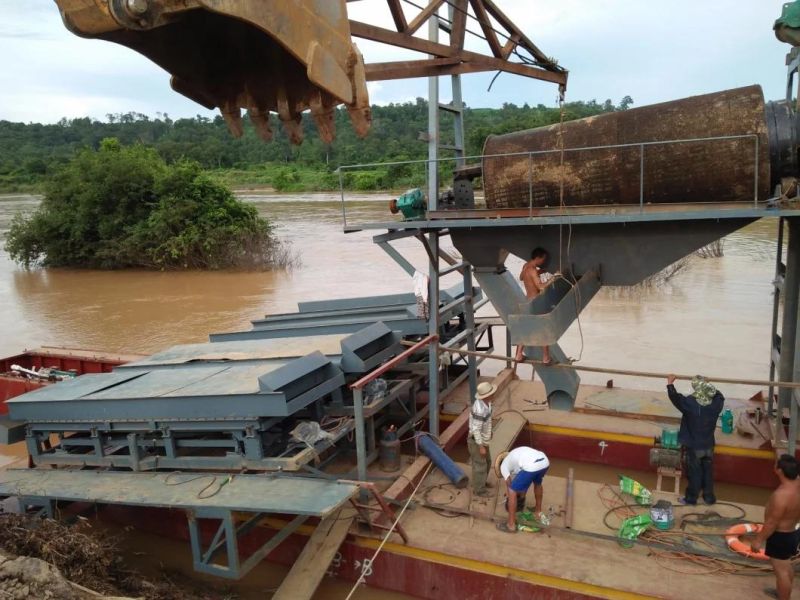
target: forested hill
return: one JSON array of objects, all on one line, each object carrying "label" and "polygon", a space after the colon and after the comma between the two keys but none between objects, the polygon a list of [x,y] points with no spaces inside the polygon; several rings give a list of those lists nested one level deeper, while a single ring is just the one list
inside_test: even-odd
[{"label": "forested hill", "polygon": [[[427,102],[419,97],[415,102],[372,107],[373,125],[365,140],[355,137],[345,109],[336,111],[336,140],[330,146],[321,142],[311,119],[304,115],[305,140],[301,146],[291,146],[274,115],[273,120],[274,139],[269,144],[260,140],[245,117],[245,135],[240,140],[231,137],[222,118],[171,119],[167,114],[158,114],[155,118],[136,113],[108,115],[105,122],[84,118],[61,121],[55,124],[17,123],[0,120],[0,191],[36,190],[46,176],[68,160],[81,147],[97,148],[104,138],[116,138],[124,145],[139,143],[154,147],[169,164],[184,157],[196,161],[230,184],[261,184],[283,189],[330,189],[339,184],[332,172],[338,165],[426,158],[427,150],[419,135],[427,128]],[[468,154],[479,154],[486,136],[556,123],[559,119],[559,109],[550,107],[506,104],[500,109],[468,108],[465,112]],[[617,106],[610,102],[573,102],[565,105],[565,118],[569,120],[627,108],[633,102],[626,96]],[[404,185],[408,182],[394,180],[383,172],[357,181],[352,187],[371,189]],[[445,144],[453,125],[449,113],[442,112],[442,128]]]}]

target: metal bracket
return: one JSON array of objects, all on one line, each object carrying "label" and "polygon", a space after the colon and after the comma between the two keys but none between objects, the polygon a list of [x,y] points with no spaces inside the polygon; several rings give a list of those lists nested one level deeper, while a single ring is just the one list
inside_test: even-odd
[{"label": "metal bracket", "polygon": [[[249,572],[282,542],[298,529],[307,519],[307,515],[298,515],[268,541],[256,550],[242,562],[240,558],[238,540],[257,525],[264,517],[265,513],[256,513],[238,527],[235,525],[233,513],[229,510],[211,509],[197,509],[193,511],[187,511],[187,516],[194,568],[198,571],[209,574],[230,579],[239,579]],[[216,532],[208,545],[204,547],[202,534],[199,524],[199,520],[208,520],[219,521]],[[224,564],[213,561],[224,548],[227,559]]]}]

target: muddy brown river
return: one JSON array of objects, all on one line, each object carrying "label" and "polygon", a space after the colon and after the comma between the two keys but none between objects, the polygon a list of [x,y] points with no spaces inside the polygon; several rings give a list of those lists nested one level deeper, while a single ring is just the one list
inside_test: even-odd
[{"label": "muddy brown river", "polygon": [[[336,194],[281,195],[277,194],[241,194],[275,224],[278,235],[290,242],[301,263],[294,270],[258,273],[226,272],[163,273],[138,271],[22,270],[14,265],[3,250],[0,255],[0,356],[41,345],[56,345],[128,353],[149,353],[174,344],[205,341],[210,332],[249,329],[249,321],[270,313],[294,311],[298,301],[413,291],[410,280],[402,270],[372,242],[370,233],[342,234],[342,207]],[[632,290],[602,289],[562,341],[566,353],[586,365],[652,371],[699,372],[714,376],[767,379],[776,234],[776,221],[760,221],[726,238],[723,258],[694,258],[665,285]],[[348,219],[388,220],[388,195],[348,196]],[[0,240],[4,237],[14,213],[32,211],[40,200],[34,196],[0,196]],[[270,586],[262,582],[281,573],[265,566],[256,582],[251,576],[238,591],[245,597],[261,597]],[[418,268],[425,269],[425,254],[417,241],[403,240],[395,244]],[[662,381],[614,376],[616,386],[662,390]],[[349,585],[326,581],[318,597],[341,597]],[[758,390],[742,386],[722,386],[726,395],[743,397]],[[175,550],[158,555],[166,563],[176,556],[188,557],[188,549],[175,542]],[[132,537],[134,556],[155,543],[147,538]],[[400,596],[362,590],[358,598],[396,598]],[[585,383],[605,383],[608,375],[582,374]],[[522,261],[513,259],[508,265],[517,271]],[[487,365],[483,372],[497,370],[501,365]],[[501,353],[505,345],[501,338],[495,343]],[[589,467],[593,473],[604,473],[603,467]],[[489,305],[480,314],[495,314]],[[442,285],[456,283],[454,275]]]},{"label": "muddy brown river", "polygon": [[[290,271],[262,272],[196,272],[96,271],[61,269],[25,271],[17,267],[0,251],[0,355],[9,355],[26,348],[47,344],[129,353],[149,353],[174,344],[204,341],[211,332],[249,329],[249,321],[270,313],[294,311],[298,301],[412,291],[410,277],[372,242],[370,233],[343,234],[341,205],[338,196],[330,194],[281,195],[273,194],[241,195],[275,223],[278,235],[290,242],[302,265]],[[722,258],[691,258],[690,264],[662,287],[628,290],[602,289],[581,316],[581,329],[574,325],[561,341],[566,353],[587,365],[651,371],[700,372],[710,375],[767,379],[771,319],[776,221],[763,220],[727,237]],[[388,220],[387,195],[348,196],[348,220]],[[37,196],[0,196],[0,240],[4,237],[14,213],[35,209]],[[417,267],[425,269],[425,257],[420,244],[412,239],[395,242]],[[661,381],[614,377],[620,386],[661,389]],[[605,383],[605,375],[582,374],[584,383]],[[741,396],[755,391],[748,388],[727,387],[726,394]],[[514,259],[508,265],[516,271],[521,261]],[[455,274],[442,285],[456,283]],[[481,314],[494,314],[489,305]]]}]

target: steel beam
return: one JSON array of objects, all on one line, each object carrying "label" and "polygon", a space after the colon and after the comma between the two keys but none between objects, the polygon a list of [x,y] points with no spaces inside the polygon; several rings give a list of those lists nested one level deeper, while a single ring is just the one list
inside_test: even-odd
[{"label": "steel beam", "polygon": [[[464,309],[465,327],[468,332],[467,337],[467,349],[472,352],[476,350],[475,335],[475,324],[473,300],[472,269],[471,265],[467,265],[463,271],[465,296]],[[477,393],[477,363],[475,355],[468,355],[468,365],[470,396],[470,402],[474,399]]]},{"label": "steel beam", "polygon": [[401,267],[409,276],[413,277],[417,269],[387,241],[378,241],[377,244],[383,251],[393,259],[395,263]]},{"label": "steel beam", "polygon": [[[787,219],[789,239],[788,243],[784,292],[783,318],[781,333],[780,361],[778,369],[778,376],[781,381],[794,381],[796,370],[795,362],[796,352],[798,311],[800,304],[800,219]],[[778,391],[778,406],[776,424],[776,434],[782,428],[781,421],[784,410],[793,406],[791,389],[783,388]],[[794,440],[790,438],[788,443],[794,448]]]},{"label": "steel beam", "polygon": [[[357,467],[358,479],[361,481],[366,481],[367,475],[367,461],[365,420],[363,406],[363,393],[361,388],[355,388],[353,391],[353,408],[355,423],[355,437],[357,460]],[[362,497],[365,496],[363,489],[360,493]]]},{"label": "steel beam", "polygon": [[[440,318],[439,303],[439,276],[438,265],[439,243],[438,232],[431,232],[426,242],[429,246],[431,256],[437,259],[430,262],[429,275],[429,311],[428,332],[429,336],[438,335]],[[429,348],[429,381],[428,385],[429,397],[429,431],[437,437],[439,433],[439,363],[438,344],[433,343]]]}]

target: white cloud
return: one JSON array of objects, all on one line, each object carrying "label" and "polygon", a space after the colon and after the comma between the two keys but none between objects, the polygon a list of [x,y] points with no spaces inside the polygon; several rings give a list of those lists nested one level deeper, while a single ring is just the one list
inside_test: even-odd
[{"label": "white cloud", "polygon": [[[789,47],[776,41],[770,28],[780,13],[781,2],[743,0],[732,6],[728,0],[675,0],[659,3],[636,0],[498,0],[498,4],[548,56],[570,70],[568,100],[633,97],[638,105],[760,82],[769,100],[781,97],[785,79],[784,57]],[[175,117],[210,113],[169,89],[169,75],[134,51],[106,42],[78,38],[64,28],[53,0],[0,0],[0,53],[5,59],[0,74],[0,119],[52,122],[64,116],[90,116],[102,118],[109,112],[166,112]],[[464,99],[470,106],[498,106],[504,102],[554,105],[554,85],[502,73],[487,93],[493,73],[464,76]],[[376,103],[404,102],[428,93],[425,79],[369,83],[371,98]],[[384,0],[364,0],[346,4],[351,18],[386,27],[393,25]],[[356,39],[368,63],[420,58],[421,54]],[[485,51],[485,42],[468,35],[467,48]],[[418,11],[402,0],[408,19]],[[467,27],[479,33],[479,26],[472,20]],[[449,97],[443,84],[442,100]],[[427,35],[426,25],[417,35]],[[427,0],[412,0],[419,5]]]}]

